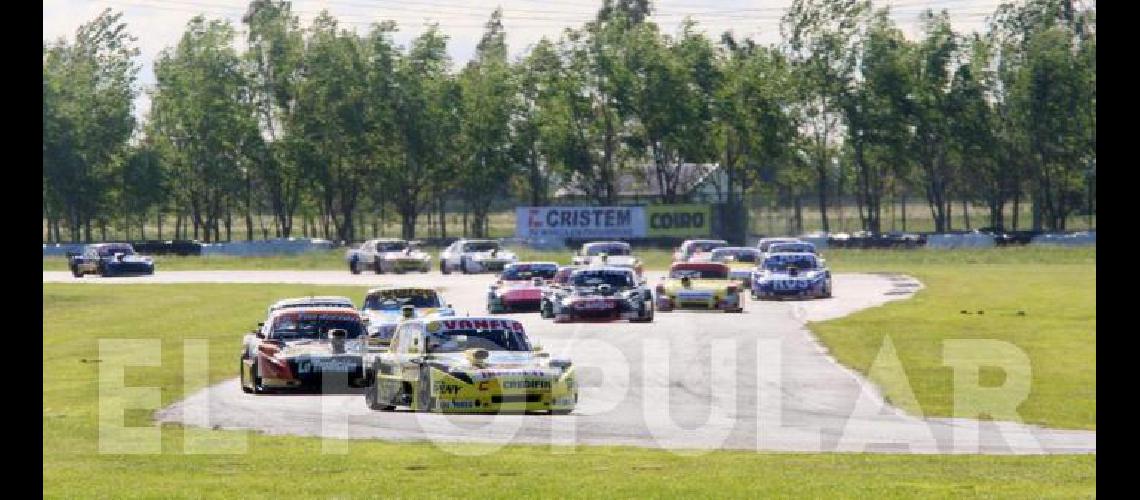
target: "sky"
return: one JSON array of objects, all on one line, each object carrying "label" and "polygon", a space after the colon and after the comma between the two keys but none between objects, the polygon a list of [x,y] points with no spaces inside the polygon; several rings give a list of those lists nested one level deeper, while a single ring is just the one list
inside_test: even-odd
[{"label": "sky", "polygon": [[[392,19],[401,27],[395,42],[405,45],[431,22],[439,22],[442,32],[450,37],[449,52],[457,68],[472,56],[486,20],[496,7],[501,6],[508,44],[513,55],[520,56],[545,35],[555,40],[564,28],[579,26],[594,16],[602,0],[293,0],[293,8],[305,27],[320,12],[327,9],[345,27],[365,34],[373,21]],[[239,20],[249,2],[244,0],[43,0],[43,39],[50,42],[61,37],[72,39],[77,28],[108,7],[121,13],[140,50],[139,86],[145,90],[155,83],[151,64],[163,49],[176,44],[189,20],[197,14],[230,20],[244,40],[244,27]],[[665,33],[675,33],[686,16],[691,16],[711,38],[730,30],[739,38],[752,38],[762,44],[779,41],[779,19],[792,0],[655,0],[652,18]],[[1000,4],[1001,0],[874,0],[875,7],[891,6],[892,16],[909,37],[919,36],[918,15],[928,8],[936,10],[947,9],[956,30],[964,32],[984,30],[986,17]],[[135,104],[136,116],[143,118],[150,104],[146,92],[141,92]]]}]

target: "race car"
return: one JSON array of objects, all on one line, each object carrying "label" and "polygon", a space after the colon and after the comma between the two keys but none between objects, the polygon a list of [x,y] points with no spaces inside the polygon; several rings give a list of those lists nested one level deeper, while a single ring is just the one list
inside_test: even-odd
[{"label": "race car", "polygon": [[741,284],[743,288],[750,288],[752,273],[759,263],[762,254],[758,249],[750,247],[721,247],[712,251],[710,261],[726,264],[729,268],[729,277]]},{"label": "race car", "polygon": [[676,309],[696,309],[719,310],[735,313],[743,312],[743,301],[741,295],[741,287],[736,281],[729,278],[729,268],[726,264],[713,262],[685,263],[673,263],[670,269],[669,274],[656,288],[656,301],[657,309],[663,312],[672,311]]},{"label": "race car", "polygon": [[155,267],[152,257],[136,254],[132,245],[125,243],[101,243],[85,245],[81,253],[69,252],[67,256],[70,270],[74,277],[81,278],[87,274],[98,274],[105,277],[128,275],[153,275]]},{"label": "race car", "polygon": [[317,389],[331,383],[339,389],[345,384],[351,387],[362,387],[368,385],[368,377],[362,362],[363,344],[365,329],[363,317],[356,310],[341,308],[317,307],[299,307],[275,310],[260,328],[244,337],[241,354],[240,375],[242,390],[247,393],[260,394],[277,389]]},{"label": "race car", "polygon": [[442,274],[449,274],[453,271],[459,271],[465,274],[484,272],[501,272],[506,265],[517,261],[518,257],[513,252],[503,249],[498,241],[483,239],[460,239],[445,249],[440,256],[440,270]]},{"label": "race car", "polygon": [[654,317],[652,293],[630,268],[603,266],[591,266],[574,271],[567,286],[561,288],[553,289],[549,297],[543,301],[542,317],[558,323],[581,321],[608,321],[627,320],[631,322],[652,322]]},{"label": "race car", "polygon": [[751,294],[754,299],[761,300],[783,298],[828,298],[832,296],[832,280],[830,272],[823,264],[822,259],[812,253],[803,252],[799,253],[778,253],[767,256],[758,270],[753,273]]},{"label": "race car", "polygon": [[603,241],[599,242],[591,242],[583,244],[581,249],[572,256],[571,265],[606,265],[632,268],[640,279],[643,273],[643,265],[640,259],[632,255],[632,249],[628,243],[617,241]]},{"label": "race car", "polygon": [[802,241],[796,238],[784,237],[773,237],[769,238],[761,238],[757,244],[757,248],[764,253],[769,253],[769,248],[772,244],[781,243],[796,243]]},{"label": "race car", "polygon": [[673,262],[687,262],[691,260],[707,260],[708,255],[713,249],[729,246],[726,240],[707,240],[701,239],[699,240],[685,240],[678,249],[673,253]]},{"label": "race car", "polygon": [[418,249],[416,243],[400,239],[387,238],[369,240],[365,242],[357,249],[351,249],[346,252],[346,258],[350,271],[354,274],[359,274],[365,269],[371,269],[377,274],[388,272],[402,273],[412,271],[424,273],[429,272],[431,265],[431,255]]},{"label": "race car", "polygon": [[409,407],[414,411],[473,413],[548,412],[552,414],[568,414],[576,407],[578,397],[575,370],[570,360],[552,358],[539,347],[532,346],[521,323],[515,320],[495,317],[465,317],[461,318],[415,318],[401,324],[388,351],[377,355],[370,365],[374,381],[365,391],[366,405],[373,410],[390,411],[399,406]]},{"label": "race car", "polygon": [[552,279],[547,281],[544,285],[542,291],[542,297],[539,310],[540,312],[549,308],[548,304],[556,292],[565,288],[572,288],[570,279],[574,271],[582,268],[584,266],[572,265],[560,266]]},{"label": "race car", "polygon": [[355,309],[355,307],[352,301],[348,297],[340,296],[311,296],[309,297],[289,298],[280,300],[269,306],[267,314],[271,314],[275,311],[280,309],[304,307],[325,307]]},{"label": "race car", "polygon": [[[419,287],[385,287],[372,289],[367,292],[360,312],[366,320],[369,337],[369,345],[387,345],[399,323],[408,317],[451,316],[455,314],[450,305],[446,305],[439,293],[435,289]],[[406,310],[410,307],[410,313]]]},{"label": "race car", "polygon": [[539,311],[544,289],[547,281],[553,279],[558,270],[558,264],[554,262],[525,262],[510,264],[505,267],[498,280],[488,287],[488,293],[487,312],[493,314],[512,312],[534,312]]},{"label": "race car", "polygon": [[809,253],[818,254],[816,247],[813,243],[802,241],[796,241],[792,242],[780,242],[770,244],[765,255],[784,253]]}]

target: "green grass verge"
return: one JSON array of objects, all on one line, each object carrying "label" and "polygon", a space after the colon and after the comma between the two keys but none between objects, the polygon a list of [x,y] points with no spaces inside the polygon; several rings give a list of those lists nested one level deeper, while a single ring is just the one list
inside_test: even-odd
[{"label": "green grass verge", "polygon": [[[510,446],[495,451],[478,445],[462,445],[464,453],[490,452],[482,457],[457,456],[427,443],[347,442],[344,455],[323,454],[321,439],[209,431],[210,435],[248,436],[248,452],[234,455],[199,455],[183,453],[184,428],[164,425],[162,454],[140,455],[98,453],[98,339],[121,338],[159,339],[162,349],[162,366],[127,368],[125,382],[129,386],[160,386],[162,404],[168,404],[201,387],[182,387],[183,339],[208,339],[210,382],[235,376],[239,336],[263,316],[265,305],[279,297],[309,294],[344,294],[355,298],[365,293],[363,287],[329,287],[294,285],[120,285],[43,284],[43,496],[48,497],[102,496],[167,497],[387,496],[458,497],[462,496],[613,497],[648,496],[663,497],[911,497],[916,496],[1095,497],[1096,456],[923,456],[860,454],[793,454],[716,451],[696,456],[683,456],[666,451],[618,447],[580,447],[555,451],[543,446]],[[128,413],[127,425],[148,425],[150,412]]]},{"label": "green grass verge", "polygon": [[[887,397],[910,412],[933,416],[958,416],[953,405],[952,368],[943,365],[943,342],[949,339],[995,339],[1013,344],[1029,357],[1032,379],[1030,394],[1017,410],[1024,422],[1064,428],[1096,429],[1096,277],[1095,248],[1028,248],[965,251],[841,252],[828,260],[841,271],[889,271],[906,273],[919,279],[927,287],[909,300],[867,310],[844,318],[810,325],[839,361],[866,374],[883,389]],[[896,351],[906,376],[897,376],[897,372],[869,370],[888,336]],[[997,369],[982,369],[982,386],[1002,385],[1005,373]],[[913,401],[905,397],[909,389],[914,395]]]}]

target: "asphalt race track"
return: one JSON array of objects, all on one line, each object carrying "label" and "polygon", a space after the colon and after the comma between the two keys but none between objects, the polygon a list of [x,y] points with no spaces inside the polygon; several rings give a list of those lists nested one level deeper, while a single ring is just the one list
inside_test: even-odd
[{"label": "asphalt race track", "polygon": [[[581,388],[578,408],[570,415],[453,415],[369,411],[360,394],[251,396],[240,391],[237,377],[205,389],[157,413],[160,421],[215,428],[252,430],[273,434],[400,440],[430,440],[442,447],[459,441],[494,444],[623,445],[676,449],[735,449],[815,452],[831,451],[913,453],[1096,453],[1096,431],[1053,430],[1012,423],[910,416],[886,403],[871,383],[833,360],[805,327],[805,322],[833,318],[908,297],[922,285],[907,276],[839,273],[834,280],[835,298],[802,302],[761,302],[748,300],[743,314],[708,312],[658,313],[653,324],[554,324],[534,314],[513,314],[554,357],[569,357],[577,366]],[[75,279],[67,272],[43,272],[43,282],[107,284],[154,283],[294,283],[376,286],[386,284],[435,285],[459,313],[483,314],[490,275],[465,276],[456,274],[352,275],[346,271],[162,271],[149,277]],[[242,332],[234,332],[234,366],[236,375],[239,340]],[[661,273],[647,273],[652,286]],[[250,317],[250,326],[263,318]]]}]

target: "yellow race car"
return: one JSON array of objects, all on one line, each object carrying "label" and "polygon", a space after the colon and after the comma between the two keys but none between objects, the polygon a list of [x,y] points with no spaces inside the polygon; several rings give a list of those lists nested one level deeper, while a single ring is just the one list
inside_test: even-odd
[{"label": "yellow race car", "polygon": [[467,413],[543,412],[566,415],[576,407],[578,395],[574,368],[569,360],[551,358],[549,354],[531,345],[520,321],[495,317],[435,318],[410,318],[399,325],[388,350],[375,356],[371,362],[372,382],[365,392],[366,403],[373,410],[390,411],[399,406],[409,407],[414,411],[427,411]]},{"label": "yellow race car", "polygon": [[743,303],[740,284],[729,276],[730,270],[726,264],[710,262],[678,262],[671,266],[668,278],[656,286],[656,306],[659,312],[667,312],[677,309],[695,309],[718,310],[738,313],[743,311]]}]

